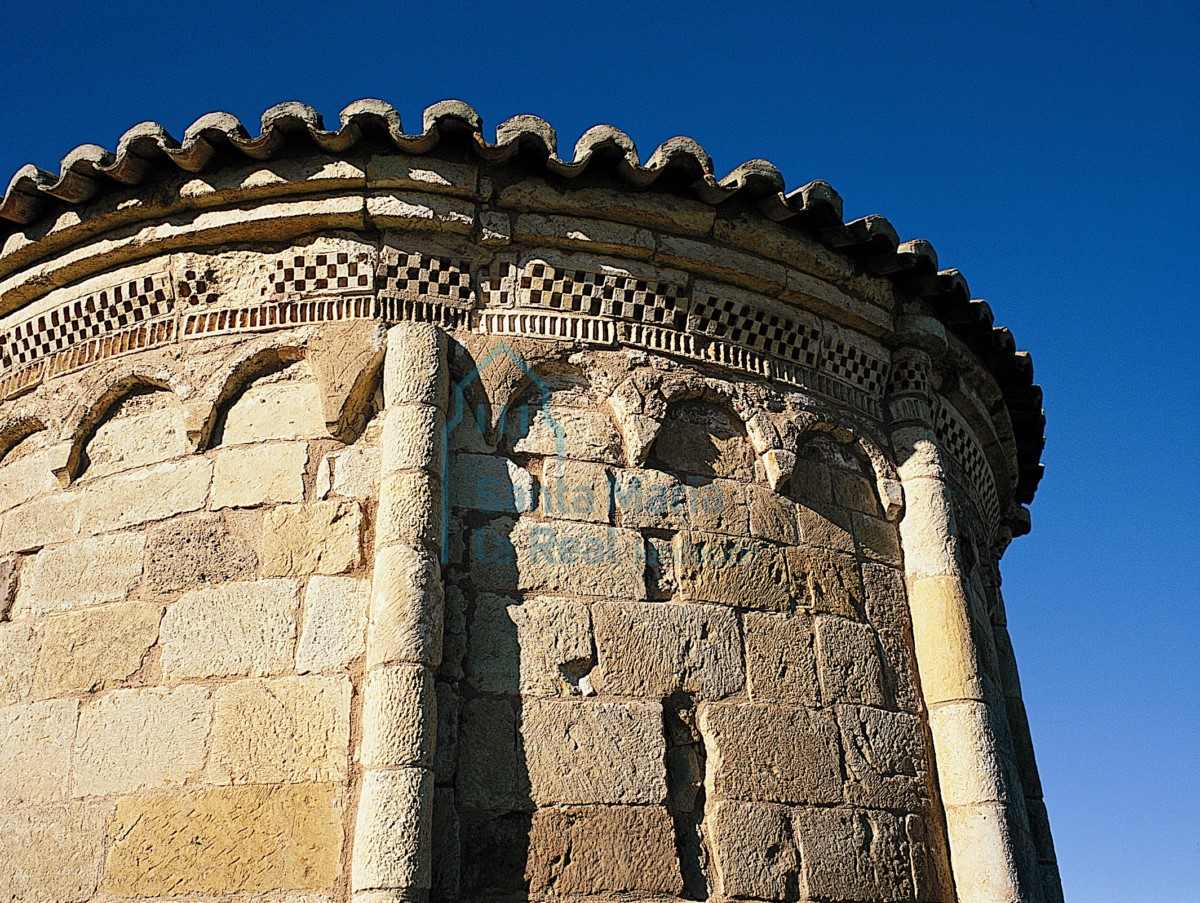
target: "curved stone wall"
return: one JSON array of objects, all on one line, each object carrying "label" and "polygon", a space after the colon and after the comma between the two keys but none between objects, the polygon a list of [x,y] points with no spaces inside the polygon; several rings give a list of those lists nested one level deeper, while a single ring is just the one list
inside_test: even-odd
[{"label": "curved stone wall", "polygon": [[218,117],[200,121],[179,144],[140,126],[114,155],[77,151],[59,178],[19,176],[0,208],[10,221],[0,260],[0,752],[0,874],[12,900],[255,900],[716,899],[848,901],[1057,900],[1059,885],[999,590],[998,559],[1013,534],[1025,531],[1040,439],[1040,397],[1024,359],[923,243],[900,245],[880,218],[842,225],[836,194],[818,182],[784,198],[777,172],[759,161],[718,182],[698,147],[679,138],[643,165],[616,130],[590,131],[572,163],[558,160],[544,122],[507,122],[487,145],[469,108],[433,107],[422,136],[405,136],[385,107],[360,103],[332,133],[295,106],[269,112],[260,139]]}]

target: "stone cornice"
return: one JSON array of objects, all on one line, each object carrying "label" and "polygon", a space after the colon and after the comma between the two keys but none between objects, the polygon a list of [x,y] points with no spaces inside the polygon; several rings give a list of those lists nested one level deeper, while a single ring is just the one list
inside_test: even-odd
[{"label": "stone cornice", "polygon": [[[797,240],[814,241],[850,261],[858,272],[888,280],[901,298],[918,298],[981,360],[1000,386],[1015,432],[1018,463],[1016,502],[1030,502],[1041,474],[1044,416],[1029,354],[1017,351],[1010,331],[995,325],[987,302],[972,300],[965,280],[957,270],[940,270],[934,248],[924,240],[901,242],[888,220],[874,215],[843,223],[841,198],[827,183],[816,181],[789,192],[779,171],[767,161],[752,160],[719,179],[705,150],[689,138],[673,138],[657,148],[643,165],[629,136],[610,126],[594,126],[580,139],[570,160],[559,157],[555,131],[540,118],[520,115],[497,126],[495,143],[484,139],[480,115],[462,102],[446,101],[426,109],[421,134],[407,135],[393,106],[367,99],[344,109],[338,130],[326,130],[319,114],[298,102],[279,105],[265,112],[257,137],[232,115],[216,113],[200,118],[177,141],[156,123],[140,123],[122,137],[115,152],[87,144],[67,154],[58,176],[27,165],[16,174],[0,202],[0,270],[5,277],[21,268],[41,270],[47,257],[124,227],[183,210],[204,210],[212,176],[258,162],[316,158],[322,166],[272,182],[241,185],[243,193],[264,197],[289,196],[289,181],[307,183],[311,191],[367,193],[369,187],[388,184],[387,173],[338,172],[337,161],[383,155],[422,155],[452,167],[461,159],[548,179],[623,185],[646,207],[646,189],[663,202],[684,201],[723,209],[752,208],[758,216],[783,225]],[[372,212],[369,198],[361,217],[350,193],[343,208],[318,213],[312,227],[344,227],[351,222],[385,224],[389,213],[386,197]],[[456,185],[451,177],[444,186],[422,186],[467,200],[481,195],[480,183]],[[29,298],[8,280],[0,285],[5,310],[23,304]],[[432,218],[454,233],[454,209],[431,210]],[[67,268],[41,284],[50,287],[83,276]],[[154,196],[166,178],[180,183],[170,196]],[[145,240],[170,243],[171,229],[163,228]],[[678,238],[678,256],[686,259],[694,249]],[[487,243],[487,225],[481,214],[482,242]]]}]

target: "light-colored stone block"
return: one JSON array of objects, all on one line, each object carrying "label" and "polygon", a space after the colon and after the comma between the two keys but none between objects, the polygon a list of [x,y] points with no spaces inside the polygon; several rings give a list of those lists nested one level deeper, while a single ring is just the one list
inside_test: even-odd
[{"label": "light-colored stone block", "polygon": [[51,544],[68,542],[79,534],[82,500],[83,496],[78,492],[56,492],[12,508],[4,514],[0,526],[0,547],[7,551],[18,552],[38,549]]},{"label": "light-colored stone block", "polygon": [[245,680],[218,687],[213,694],[213,730],[206,774],[207,782],[215,784],[244,784],[317,783],[345,781],[348,770],[351,684],[348,677],[307,676],[265,680]]},{"label": "light-colored stone block", "polygon": [[7,706],[26,701],[32,689],[37,658],[40,647],[39,639],[31,623],[26,620],[13,623],[0,623],[0,662],[4,663],[0,670],[0,706]]},{"label": "light-colored stone block", "polygon": [[78,797],[101,796],[181,785],[198,777],[203,767],[212,721],[212,704],[209,690],[196,686],[181,686],[173,689],[161,688],[119,690],[105,695],[81,708],[75,747],[72,793]]},{"label": "light-colored stone block", "polygon": [[50,616],[46,621],[33,689],[34,695],[40,698],[55,696],[84,694],[126,680],[139,670],[157,639],[162,610],[159,605],[139,602],[119,602],[91,609]]},{"label": "light-colored stone block", "polygon": [[273,443],[221,449],[215,456],[215,460],[211,507],[215,509],[227,507],[252,507],[268,503],[295,503],[304,500],[304,476],[308,455],[307,446],[303,443]]},{"label": "light-colored stone block", "polygon": [[307,505],[284,505],[272,509],[266,514],[262,543],[262,564],[264,574],[270,576],[303,576],[311,574],[339,574],[357,566],[361,561],[361,544],[362,522],[361,508],[356,501],[321,501]]},{"label": "light-colored stone block", "polygon": [[78,703],[75,699],[62,699],[12,706],[0,710],[0,794],[7,806],[61,800],[67,796],[71,762],[71,751],[77,725]]},{"label": "light-colored stone block", "polygon": [[665,801],[666,789],[664,761],[665,751],[660,702],[605,702],[589,700],[526,700],[522,705],[521,726],[532,800],[539,805],[606,804],[659,804]]},{"label": "light-colored stone block", "polygon": [[370,600],[370,581],[346,577],[314,576],[309,580],[304,600],[303,623],[296,655],[297,670],[301,673],[345,670],[351,661],[364,653],[368,611]]},{"label": "light-colored stone block", "polygon": [[339,876],[344,835],[340,800],[329,785],[298,785],[277,787],[257,786],[213,789],[192,793],[125,797],[120,800],[109,832],[111,839],[100,890],[118,897],[166,897],[184,894],[209,895],[253,894],[271,891],[332,890]]},{"label": "light-colored stone block", "polygon": [[716,699],[739,692],[745,684],[736,614],[727,607],[698,604],[642,603],[597,603],[592,608],[598,664],[591,680],[599,693],[622,696],[665,697],[679,691],[688,692],[701,699]]},{"label": "light-colored stone block", "polygon": [[328,433],[324,419],[320,388],[314,379],[284,382],[258,382],[244,392],[226,413],[220,444],[225,445],[260,442],[279,439],[305,439],[326,437]]},{"label": "light-colored stone block", "polygon": [[293,580],[274,579],[249,582],[237,582],[185,594],[167,610],[161,624],[162,665],[165,677],[170,680],[224,676],[263,676],[282,672],[292,667],[292,648],[296,631],[297,586]]},{"label": "light-colored stone block", "polygon": [[0,889],[0,898],[10,903],[54,900],[58,903],[81,903],[92,898],[96,890],[103,857],[105,828],[112,814],[112,806],[90,802],[31,807],[25,806],[0,811]]},{"label": "light-colored stone block", "polygon": [[970,700],[932,706],[928,715],[930,728],[936,744],[939,781],[944,804],[950,806],[1006,802],[1010,801],[1002,766],[997,754],[999,746],[997,720],[1005,716],[985,703]]},{"label": "light-colored stone block", "polygon": [[[89,479],[161,462],[188,454],[191,450],[186,431],[183,410],[170,392],[155,392],[149,395],[129,397],[121,406],[121,415],[100,424],[86,447],[87,466],[82,476]],[[123,414],[133,402],[141,408],[137,413]]]},{"label": "light-colored stone block", "polygon": [[162,464],[106,478],[89,485],[86,492],[82,492],[81,532],[90,535],[162,519],[203,508],[209,494],[212,472],[212,462],[205,458],[190,458]]},{"label": "light-colored stone block", "polygon": [[140,580],[143,572],[143,557],[146,541],[143,535],[136,533],[86,539],[42,550],[24,567],[14,609],[35,616],[123,599]]},{"label": "light-colored stone block", "polygon": [[800,707],[741,703],[718,703],[706,706],[700,710],[700,728],[705,740],[714,798],[786,803],[837,803],[842,801],[842,783],[837,728],[830,713]]}]

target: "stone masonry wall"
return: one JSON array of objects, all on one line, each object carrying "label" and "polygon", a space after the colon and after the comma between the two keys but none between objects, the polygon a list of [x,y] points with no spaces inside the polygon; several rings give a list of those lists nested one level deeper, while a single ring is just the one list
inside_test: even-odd
[{"label": "stone masonry wall", "polygon": [[571,190],[502,161],[480,167],[449,155],[291,159],[161,184],[157,201],[180,215],[141,225],[119,204],[64,245],[55,225],[44,239],[62,252],[36,262],[36,242],[10,238],[0,252],[0,764],[0,902],[456,903],[470,901],[777,901],[781,903],[1054,903],[1057,875],[999,589],[998,557],[1013,533],[1014,441],[994,380],[922,304],[852,261],[742,208],[582,181]]}]

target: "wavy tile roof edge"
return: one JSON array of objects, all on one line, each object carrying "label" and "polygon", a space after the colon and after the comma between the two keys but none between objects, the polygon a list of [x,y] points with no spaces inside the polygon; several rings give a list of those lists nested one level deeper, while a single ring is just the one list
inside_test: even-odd
[{"label": "wavy tile roof edge", "polygon": [[468,133],[473,151],[484,161],[502,164],[527,151],[543,157],[546,171],[569,179],[585,172],[594,158],[604,155],[628,185],[648,189],[669,171],[677,184],[681,175],[695,198],[715,206],[736,196],[754,202],[763,217],[806,231],[830,248],[854,256],[869,273],[888,277],[932,306],[944,323],[977,353],[1001,386],[1014,426],[1018,452],[1017,502],[1031,503],[1041,477],[1045,422],[1041,388],[1034,383],[1031,355],[1017,350],[1010,330],[996,326],[987,302],[971,299],[966,280],[957,269],[939,269],[935,248],[924,239],[901,242],[893,226],[882,216],[870,215],[845,224],[841,198],[829,183],[817,180],[788,192],[781,172],[767,160],[750,160],[718,179],[710,156],[696,141],[685,137],[672,138],[660,145],[643,165],[631,137],[609,125],[596,125],[580,136],[570,160],[559,157],[556,132],[548,122],[532,115],[519,115],[497,125],[495,143],[484,139],[482,116],[468,104],[450,99],[425,108],[421,134],[405,134],[398,111],[385,101],[366,99],[351,103],[340,114],[340,128],[328,131],[319,112],[304,103],[288,102],[271,107],[262,115],[260,133],[255,137],[236,116],[218,112],[199,117],[177,141],[159,122],[142,122],[122,135],[114,152],[93,144],[80,145],[65,156],[58,176],[29,164],[16,171],[0,201],[0,228],[0,237],[32,224],[57,206],[84,204],[105,191],[141,185],[154,166],[170,164],[189,174],[205,170],[221,148],[230,148],[255,161],[273,158],[287,143],[306,137],[320,151],[333,155],[348,153],[367,134],[386,136],[398,150],[415,154],[429,153],[447,133]]}]

